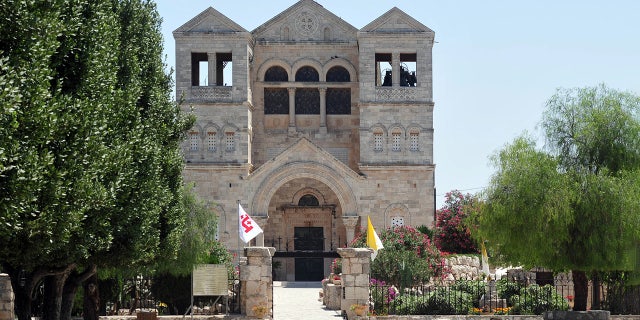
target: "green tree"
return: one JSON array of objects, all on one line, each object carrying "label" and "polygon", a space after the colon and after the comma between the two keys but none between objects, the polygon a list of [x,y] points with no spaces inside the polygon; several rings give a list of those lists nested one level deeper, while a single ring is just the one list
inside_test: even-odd
[{"label": "green tree", "polygon": [[542,124],[546,138],[546,149],[538,149],[533,139],[525,136],[518,138],[495,155],[492,160],[497,169],[485,194],[486,202],[477,220],[479,224],[478,235],[504,259],[514,264],[546,267],[555,270],[572,270],[575,289],[575,310],[586,310],[587,275],[594,271],[613,270],[629,270],[634,268],[633,248],[639,238],[640,224],[637,213],[640,208],[640,198],[636,197],[640,189],[640,98],[630,93],[614,91],[603,85],[591,88],[560,90],[548,101]]},{"label": "green tree", "polygon": [[[0,2],[0,104],[0,213],[0,260],[5,271],[9,273],[15,293],[17,316],[23,320],[30,319],[35,286],[45,285],[45,319],[69,318],[72,299],[79,285],[94,275],[97,269],[122,266],[142,268],[154,264],[159,255],[177,256],[188,210],[183,206],[182,163],[179,147],[183,134],[193,123],[193,118],[184,116],[171,100],[171,82],[161,58],[162,46],[159,17],[152,2],[131,0],[87,1],[56,0],[46,2],[31,0],[9,0]],[[85,318],[96,318],[95,308],[85,309]]]}]

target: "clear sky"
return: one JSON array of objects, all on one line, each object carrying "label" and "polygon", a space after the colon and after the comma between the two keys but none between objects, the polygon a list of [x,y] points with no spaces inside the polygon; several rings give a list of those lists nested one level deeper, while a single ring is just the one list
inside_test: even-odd
[{"label": "clear sky", "polygon": [[[437,208],[442,207],[445,192],[456,189],[475,194],[486,187],[493,172],[489,157],[506,144],[525,131],[538,136],[537,126],[547,99],[560,87],[566,88],[592,86],[603,82],[612,88],[640,94],[640,1],[544,0],[515,1],[501,0],[439,0],[315,0],[320,4],[355,27],[361,28],[395,6],[435,31],[435,44],[433,50],[434,108],[434,160],[436,167]],[[219,11],[249,31],[254,29],[295,3],[295,0],[243,1],[193,0],[157,0],[158,10],[164,21],[162,31],[164,35],[167,64],[173,68],[175,64],[173,31],[210,6]]]}]

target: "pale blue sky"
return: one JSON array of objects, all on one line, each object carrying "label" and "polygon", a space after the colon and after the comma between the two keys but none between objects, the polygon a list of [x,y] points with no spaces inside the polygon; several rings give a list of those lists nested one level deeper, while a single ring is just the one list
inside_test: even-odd
[{"label": "pale blue sky", "polygon": [[[445,193],[453,189],[476,193],[486,186],[494,170],[489,161],[490,156],[525,130],[537,134],[536,127],[540,119],[545,102],[559,86],[565,88],[591,86],[604,83],[613,88],[640,93],[640,1],[563,1],[553,0],[510,1],[446,0],[436,1],[414,0],[316,0],[321,5],[357,28],[361,28],[395,6],[435,31],[437,43],[433,47],[434,112],[437,207],[442,207]],[[167,62],[172,69],[175,64],[173,31],[207,8],[211,6],[250,31],[294,4],[296,0],[244,1],[188,0],[156,0],[162,18]]]}]

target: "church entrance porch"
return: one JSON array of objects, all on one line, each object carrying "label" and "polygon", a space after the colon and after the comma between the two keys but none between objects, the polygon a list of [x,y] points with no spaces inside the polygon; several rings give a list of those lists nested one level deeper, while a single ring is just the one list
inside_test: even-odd
[{"label": "church entrance porch", "polygon": [[279,217],[283,223],[277,225],[269,224],[269,228],[265,232],[265,244],[276,248],[274,270],[275,281],[321,281],[328,273],[332,259],[337,258],[336,249],[344,238],[344,232],[338,232],[338,219],[336,219],[336,205],[300,206],[285,205],[274,214],[274,218]]}]

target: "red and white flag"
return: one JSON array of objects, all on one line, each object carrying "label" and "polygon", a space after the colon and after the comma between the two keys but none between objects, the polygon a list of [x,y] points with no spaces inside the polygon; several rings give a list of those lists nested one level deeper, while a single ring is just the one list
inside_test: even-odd
[{"label": "red and white flag", "polygon": [[241,240],[245,243],[247,243],[259,234],[263,232],[259,225],[249,216],[240,204],[238,204],[239,220],[239,235]]}]

